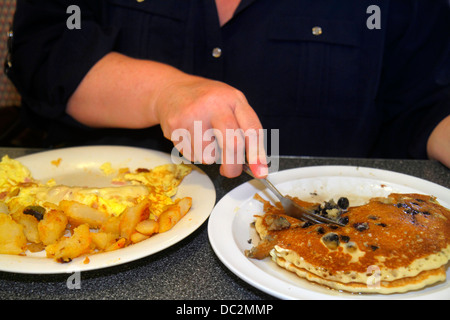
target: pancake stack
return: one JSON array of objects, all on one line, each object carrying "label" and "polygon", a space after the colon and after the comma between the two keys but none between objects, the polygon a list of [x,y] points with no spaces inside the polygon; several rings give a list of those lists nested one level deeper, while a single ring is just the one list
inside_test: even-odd
[{"label": "pancake stack", "polygon": [[446,280],[446,269],[450,256],[450,211],[438,203],[434,197],[420,194],[392,194],[385,198],[373,198],[368,203],[361,206],[325,209],[329,204],[317,204],[304,202],[294,198],[300,205],[317,208],[317,213],[330,216],[343,223],[344,227],[331,224],[314,224],[306,223],[285,215],[280,205],[273,205],[259,197],[264,204],[264,214],[257,217],[254,225],[261,240],[258,244],[246,253],[249,258],[262,259],[270,256],[279,266],[295,273],[300,277],[335,290],[356,293],[372,293],[383,294],[402,293],[423,288]]}]

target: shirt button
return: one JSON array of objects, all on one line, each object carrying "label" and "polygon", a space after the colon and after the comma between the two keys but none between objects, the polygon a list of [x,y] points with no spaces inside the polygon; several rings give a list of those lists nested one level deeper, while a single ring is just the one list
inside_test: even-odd
[{"label": "shirt button", "polygon": [[317,36],[321,35],[323,31],[322,32],[322,28],[318,26],[316,26],[312,28],[312,34],[316,36]]},{"label": "shirt button", "polygon": [[220,58],[222,54],[222,49],[218,47],[217,47],[215,48],[214,48],[212,52],[212,56],[215,58]]}]

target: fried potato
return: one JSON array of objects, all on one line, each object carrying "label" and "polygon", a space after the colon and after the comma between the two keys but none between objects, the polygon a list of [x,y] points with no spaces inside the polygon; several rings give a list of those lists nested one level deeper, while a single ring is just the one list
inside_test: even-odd
[{"label": "fried potato", "polygon": [[136,225],[136,231],[144,235],[149,236],[159,232],[159,224],[157,221],[150,219],[146,220],[144,220],[140,222]]},{"label": "fried potato", "polygon": [[121,219],[119,225],[120,236],[130,241],[132,233],[133,234],[138,223],[148,218],[149,216],[149,212],[148,208],[149,206],[149,201],[144,201],[133,207],[128,207],[122,214]]},{"label": "fried potato", "polygon": [[181,217],[184,217],[190,209],[192,206],[192,198],[190,197],[184,197],[186,198],[178,199],[174,202],[180,207],[180,211]]},{"label": "fried potato", "polygon": [[62,211],[56,210],[49,210],[44,216],[43,220],[39,221],[38,226],[38,230],[40,239],[44,245],[52,244],[58,240],[64,234],[66,227],[68,223],[68,219],[66,215]]},{"label": "fried potato", "polygon": [[111,217],[103,224],[99,230],[99,232],[103,232],[115,235],[118,239],[120,235],[120,228],[121,216],[114,216],[112,217]]},{"label": "fried potato", "polygon": [[55,243],[50,245],[47,245],[46,249],[47,257],[52,258],[58,262],[69,262],[73,259],[87,253],[91,252],[92,249],[91,244],[92,242],[90,230],[88,224],[83,224],[74,229],[74,234],[70,237],[63,237]]},{"label": "fried potato", "polygon": [[150,236],[145,235],[138,232],[135,232],[131,235],[130,239],[132,243],[136,243],[140,242],[149,238]]},{"label": "fried potato", "polygon": [[181,218],[181,213],[180,206],[175,204],[176,205],[169,206],[169,208],[160,215],[158,220],[159,224],[159,233],[162,233],[167,231],[171,229]]},{"label": "fried potato", "polygon": [[192,205],[192,198],[188,197],[184,197],[186,198],[177,199],[174,205],[168,206],[166,210],[160,215],[158,219],[159,225],[159,233],[165,232],[169,230],[177,223],[178,223],[181,218],[185,216],[190,209]]},{"label": "fried potato", "polygon": [[108,214],[95,209],[87,205],[74,201],[63,200],[59,204],[60,209],[66,214],[71,224],[74,225],[88,224],[92,228],[98,228],[104,223],[108,220],[109,216]]},{"label": "fried potato", "polygon": [[38,224],[39,222],[34,216],[26,214],[23,213],[18,211],[11,214],[12,219],[23,226],[23,230],[24,234],[29,242],[36,243],[36,244],[41,243],[41,241],[38,229]]},{"label": "fried potato", "polygon": [[15,255],[23,253],[25,251],[27,240],[23,232],[23,226],[16,222],[8,215],[4,214],[0,214],[0,254],[11,254]]},{"label": "fried potato", "polygon": [[105,249],[105,253],[106,252],[117,250],[125,247],[127,243],[127,239],[123,238],[121,238],[114,243]]},{"label": "fried potato", "polygon": [[102,232],[91,232],[91,237],[92,241],[95,246],[95,248],[101,251],[102,251],[114,244],[117,240],[117,235],[112,233]]}]

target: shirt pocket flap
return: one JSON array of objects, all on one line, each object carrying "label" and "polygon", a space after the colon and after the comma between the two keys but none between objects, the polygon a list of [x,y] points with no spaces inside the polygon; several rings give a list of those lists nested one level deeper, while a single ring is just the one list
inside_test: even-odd
[{"label": "shirt pocket flap", "polygon": [[302,41],[319,42],[339,45],[358,46],[359,42],[359,34],[357,24],[351,21],[337,20],[331,20],[316,18],[296,16],[284,16],[273,22],[269,32],[269,39],[283,41]]},{"label": "shirt pocket flap", "polygon": [[186,16],[186,12],[188,12],[188,1],[160,0],[147,0],[139,2],[135,0],[108,0],[110,4],[117,6],[123,7],[149,13],[158,15],[177,20],[185,20]]}]

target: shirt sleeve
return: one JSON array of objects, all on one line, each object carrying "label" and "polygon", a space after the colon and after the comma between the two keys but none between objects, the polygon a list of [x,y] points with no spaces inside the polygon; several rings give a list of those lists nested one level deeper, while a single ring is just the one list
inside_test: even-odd
[{"label": "shirt sleeve", "polygon": [[[13,36],[11,52],[11,66],[8,71],[8,75],[19,91],[22,97],[24,105],[36,114],[46,118],[56,119],[64,115],[68,100],[84,77],[96,62],[113,50],[117,35],[117,31],[109,27],[103,27],[98,22],[102,14],[101,6],[104,1],[78,1],[56,0],[48,1],[18,0],[13,25]],[[80,29],[72,29],[67,26],[67,21],[74,12],[66,9],[73,4],[78,6],[81,19]]]},{"label": "shirt sleeve", "polygon": [[[397,158],[414,158],[422,159],[427,158],[426,147],[429,136],[438,123],[450,114],[450,7],[448,1],[417,1],[390,1],[390,19],[388,23],[388,32],[380,84],[376,102],[383,115],[383,123],[378,144],[375,149],[375,156]],[[407,11],[408,21],[401,36],[392,29],[399,25],[397,14],[400,10]]]}]

